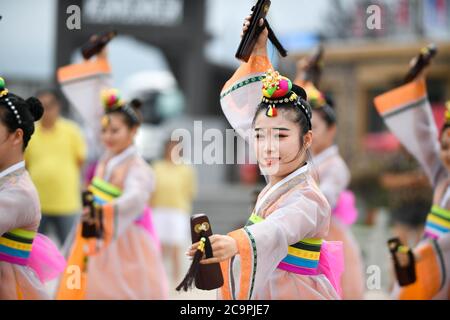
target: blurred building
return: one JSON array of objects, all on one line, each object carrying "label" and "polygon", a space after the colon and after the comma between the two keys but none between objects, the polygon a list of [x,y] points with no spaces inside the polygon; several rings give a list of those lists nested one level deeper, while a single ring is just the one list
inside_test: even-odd
[{"label": "blurred building", "polygon": [[[421,48],[432,42],[436,44],[439,51],[431,66],[427,77],[429,94],[438,125],[442,124],[443,108],[446,100],[450,99],[450,0],[431,0],[417,1],[413,0],[387,1],[364,1],[337,1],[328,8],[330,21],[318,36],[324,43],[325,53],[324,57],[325,65],[320,88],[332,96],[336,104],[339,120],[338,141],[341,151],[353,169],[367,151],[381,152],[394,150],[398,145],[389,134],[384,134],[385,128],[373,105],[373,97],[401,84],[409,68],[409,61],[418,54]],[[370,29],[367,25],[368,13],[367,8],[375,3],[381,10],[381,29]],[[285,68],[291,71],[295,70],[295,60],[310,54],[310,49],[296,52],[290,56]]]}]

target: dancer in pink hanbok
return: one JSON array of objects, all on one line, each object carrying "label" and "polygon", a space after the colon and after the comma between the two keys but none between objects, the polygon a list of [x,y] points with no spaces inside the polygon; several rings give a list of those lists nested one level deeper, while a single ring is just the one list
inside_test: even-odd
[{"label": "dancer in pink hanbok", "polygon": [[138,101],[134,100],[128,103],[122,100],[118,91],[110,88],[110,67],[104,52],[94,60],[59,68],[58,77],[64,93],[81,114],[90,132],[90,136],[97,146],[102,143],[105,149],[97,164],[94,176],[88,189],[93,193],[95,204],[101,207],[103,213],[102,222],[105,235],[100,239],[82,237],[81,222],[75,231],[75,238],[70,246],[68,254],[68,265],[78,267],[81,278],[77,286],[74,285],[72,269],[67,269],[61,281],[57,295],[57,299],[168,299],[167,280],[160,253],[159,243],[153,228],[150,209],[146,206],[155,184],[153,173],[150,167],[138,153],[133,141],[141,121]]},{"label": "dancer in pink hanbok", "polygon": [[[351,178],[349,169],[340,154],[338,147],[335,143],[336,133],[336,112],[324,95],[309,80],[295,83],[304,87],[308,97],[308,101],[313,109],[312,129],[314,137],[314,141],[312,145],[313,161],[317,173],[316,180],[321,190],[330,204],[332,211],[329,234],[325,239],[332,241],[342,241],[343,245],[345,267],[341,281],[343,299],[353,300],[364,298],[364,283],[363,263],[360,248],[350,228],[357,219],[357,211],[354,194],[347,189]],[[296,79],[301,79],[302,75],[298,74]]]},{"label": "dancer in pink hanbok", "polygon": [[[259,195],[256,205],[245,227],[224,235],[212,235],[210,240],[214,258],[202,260],[202,264],[221,262],[224,283],[218,295],[223,299],[340,299],[339,279],[342,269],[342,252],[341,243],[329,242],[322,240],[327,236],[330,222],[330,206],[311,175],[308,157],[312,141],[311,120],[311,108],[307,102],[305,91],[273,70],[266,53],[267,33],[266,29],[259,37],[250,60],[240,66],[233,76],[225,85],[221,94],[221,106],[229,122],[254,148],[259,165],[268,180],[268,184]],[[187,253],[193,256],[198,246],[196,242]],[[248,18],[244,26],[244,33],[248,27]]]},{"label": "dancer in pink hanbok", "polygon": [[45,288],[44,283],[58,276],[65,269],[65,261],[54,244],[43,235],[37,233],[41,217],[39,200],[37,192],[26,169],[23,154],[34,131],[34,122],[40,119],[43,113],[43,108],[39,100],[33,97],[25,100],[9,92],[5,85],[5,81],[0,77],[0,300],[33,299],[51,299]]}]

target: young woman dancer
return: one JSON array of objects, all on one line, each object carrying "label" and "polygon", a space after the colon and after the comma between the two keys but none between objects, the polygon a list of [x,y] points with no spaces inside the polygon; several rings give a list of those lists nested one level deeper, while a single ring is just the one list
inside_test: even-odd
[{"label": "young woman dancer", "polygon": [[[204,264],[220,262],[225,283],[219,292],[222,299],[339,299],[339,282],[342,260],[341,244],[322,241],[328,232],[330,217],[330,208],[326,199],[319,189],[309,171],[308,156],[312,141],[311,120],[311,108],[307,102],[304,90],[272,70],[266,53],[267,29],[259,37],[249,62],[242,64],[230,80],[226,83],[221,95],[222,108],[232,126],[252,144],[261,169],[268,179],[268,184],[259,195],[255,208],[246,226],[225,235],[213,235],[210,239],[214,257],[200,262]],[[196,243],[190,248],[189,255],[193,255],[200,244]],[[248,29],[248,17],[243,32]]]},{"label": "young woman dancer", "polygon": [[25,100],[9,92],[5,85],[4,79],[0,78],[0,300],[9,299],[50,299],[43,282],[58,276],[65,269],[65,260],[51,241],[43,235],[37,233],[41,217],[39,200],[37,192],[26,169],[23,154],[34,132],[34,122],[40,119],[43,113],[43,108],[39,100],[33,97]]},{"label": "young woman dancer", "polygon": [[[103,102],[104,112],[101,111],[100,92],[108,86],[110,68],[104,52],[97,59],[61,68],[58,73],[59,80],[67,97],[91,124],[94,134],[99,134],[97,142],[102,144],[105,150],[96,167],[94,177],[88,189],[93,193],[95,204],[101,207],[103,213],[101,223],[104,229],[102,239],[82,238],[81,223],[77,227],[74,241],[70,247],[68,263],[72,270],[67,269],[61,281],[57,297],[61,299],[164,299],[168,297],[167,281],[155,235],[152,229],[151,217],[147,204],[154,186],[154,177],[151,169],[145,161],[139,156],[133,141],[141,122],[137,101],[126,102],[122,100],[118,91],[113,89],[103,91]],[[74,276],[80,276],[79,286],[74,286]],[[78,266],[78,273],[74,271],[73,266]]]},{"label": "young woman dancer", "polygon": [[[342,241],[343,245],[345,269],[342,275],[341,283],[342,289],[342,299],[359,300],[364,298],[364,282],[363,265],[360,248],[351,231],[351,225],[357,220],[357,211],[354,194],[347,189],[350,182],[350,172],[344,160],[339,153],[338,147],[335,143],[337,128],[336,112],[323,93],[318,90],[311,82],[297,81],[298,85],[304,87],[313,111],[312,126],[314,141],[311,147],[313,155],[313,163],[317,172],[316,180],[321,190],[330,204],[332,211],[329,233],[325,240]],[[303,79],[300,69],[297,79]]]},{"label": "young woman dancer", "polygon": [[[424,239],[414,248],[416,279],[415,283],[402,287],[396,286],[393,292],[393,297],[400,299],[450,299],[450,288],[448,275],[450,271],[450,181],[449,177],[450,163],[450,105],[447,106],[446,121],[439,136],[428,99],[425,78],[423,73],[413,81],[375,98],[375,106],[390,130],[419,162],[426,173],[434,189],[433,205],[427,218],[425,229]],[[405,247],[400,247],[397,254],[400,264],[405,265],[413,263],[405,256]]]}]

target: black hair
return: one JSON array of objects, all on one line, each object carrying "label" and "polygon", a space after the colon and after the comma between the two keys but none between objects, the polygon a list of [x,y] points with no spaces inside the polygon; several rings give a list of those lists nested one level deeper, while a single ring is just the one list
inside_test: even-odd
[{"label": "black hair", "polygon": [[[0,120],[7,128],[10,133],[14,132],[18,129],[22,129],[23,133],[23,150],[25,150],[31,137],[33,134],[35,129],[34,122],[39,120],[42,116],[44,111],[41,103],[36,97],[31,97],[25,100],[18,96],[11,93],[8,93],[0,98]],[[17,111],[17,114],[14,112]]]},{"label": "black hair", "polygon": [[327,104],[317,109],[313,109],[325,122],[328,128],[329,128],[336,124],[336,117],[334,109],[329,105]]},{"label": "black hair", "polygon": [[127,127],[131,129],[140,125],[142,121],[142,116],[139,110],[142,105],[141,101],[137,99],[133,99],[132,101],[125,105],[120,107],[109,109],[105,112],[106,115],[117,114],[121,114],[124,120]]}]

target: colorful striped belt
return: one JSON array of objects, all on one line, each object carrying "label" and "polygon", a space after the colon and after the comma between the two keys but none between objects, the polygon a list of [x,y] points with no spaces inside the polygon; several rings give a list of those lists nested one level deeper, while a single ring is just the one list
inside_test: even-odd
[{"label": "colorful striped belt", "polygon": [[[312,238],[310,239],[304,239],[288,247],[288,255],[282,260],[278,266],[278,268],[282,270],[299,274],[310,275],[317,274],[317,269],[319,265],[321,247],[323,240]],[[264,218],[260,217],[253,213],[250,217],[246,225],[249,226],[264,221]]]},{"label": "colorful striped belt", "polygon": [[91,184],[88,189],[90,191],[93,193],[95,202],[100,205],[106,204],[111,201],[120,196],[121,196],[122,192],[119,188],[95,176]]},{"label": "colorful striped belt", "polygon": [[[94,202],[100,206],[108,203],[121,196],[123,191],[119,188],[109,183],[98,177],[94,177],[91,184],[88,188],[89,192],[90,190],[94,196]],[[134,222],[141,226],[144,222],[141,220],[145,218],[144,215],[140,215]],[[117,217],[114,218],[117,219]]]},{"label": "colorful striped belt", "polygon": [[433,205],[430,213],[428,214],[425,229],[425,237],[435,239],[439,238],[450,231],[450,211],[442,208],[436,205]]},{"label": "colorful striped belt", "polygon": [[33,241],[37,233],[33,231],[31,231],[20,229],[15,229],[3,234],[0,238],[0,261],[4,261],[10,263],[20,265],[27,265],[28,259],[30,255],[32,247]]}]

